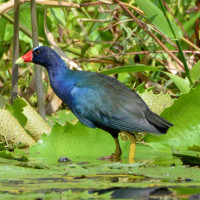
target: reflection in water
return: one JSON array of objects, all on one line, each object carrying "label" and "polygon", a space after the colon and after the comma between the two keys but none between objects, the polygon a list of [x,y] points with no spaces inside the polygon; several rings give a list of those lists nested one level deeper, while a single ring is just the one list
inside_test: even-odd
[{"label": "reflection in water", "polygon": [[104,194],[110,192],[112,192],[111,197],[112,195],[112,199],[128,199],[147,200],[159,200],[164,198],[168,200],[173,199],[173,200],[175,199],[172,191],[165,187],[155,188],[126,188],[114,187],[116,188],[111,188],[107,189],[92,191],[93,192],[91,193],[96,192],[99,194]]},{"label": "reflection in water", "polygon": [[200,194],[194,194],[196,195],[191,195],[189,198],[189,200],[200,200]]}]

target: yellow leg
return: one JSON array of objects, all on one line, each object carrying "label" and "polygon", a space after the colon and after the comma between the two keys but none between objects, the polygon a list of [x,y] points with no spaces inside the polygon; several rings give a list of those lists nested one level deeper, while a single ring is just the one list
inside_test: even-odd
[{"label": "yellow leg", "polygon": [[118,137],[116,137],[115,139],[114,137],[116,147],[114,155],[115,156],[115,160],[118,161],[119,161],[122,154],[122,153],[119,142]]},{"label": "yellow leg", "polygon": [[114,139],[116,148],[115,149],[115,153],[113,154],[112,152],[112,154],[108,156],[104,156],[99,158],[101,160],[112,160],[117,161],[117,162],[121,160],[120,158],[122,153],[119,142],[118,137],[113,137]]},{"label": "yellow leg", "polygon": [[129,163],[134,163],[135,152],[136,148],[136,139],[135,135],[128,132],[123,131],[123,132],[129,139],[130,143],[129,158]]}]

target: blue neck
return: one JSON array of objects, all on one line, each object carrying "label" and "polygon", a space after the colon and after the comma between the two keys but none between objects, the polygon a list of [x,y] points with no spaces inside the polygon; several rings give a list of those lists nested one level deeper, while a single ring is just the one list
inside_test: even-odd
[{"label": "blue neck", "polygon": [[58,97],[64,101],[66,101],[66,95],[68,90],[70,90],[76,80],[73,77],[73,73],[74,75],[75,71],[69,69],[62,59],[58,60],[57,59],[52,62],[50,63],[52,64],[45,65],[46,70],[47,69],[49,76],[50,83],[53,90]]},{"label": "blue neck", "polygon": [[51,56],[48,61],[49,62],[45,62],[44,65],[45,69],[46,68],[49,73],[53,71],[56,72],[56,70],[61,71],[63,70],[66,71],[70,70],[66,64],[61,58],[61,57],[56,54],[52,55]]}]

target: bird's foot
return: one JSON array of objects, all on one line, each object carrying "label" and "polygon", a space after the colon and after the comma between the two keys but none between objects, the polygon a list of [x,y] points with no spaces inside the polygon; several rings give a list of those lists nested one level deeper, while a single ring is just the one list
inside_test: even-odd
[{"label": "bird's foot", "polygon": [[113,152],[112,154],[108,156],[104,156],[97,159],[99,160],[112,161],[118,162],[121,161],[120,157],[115,155]]}]

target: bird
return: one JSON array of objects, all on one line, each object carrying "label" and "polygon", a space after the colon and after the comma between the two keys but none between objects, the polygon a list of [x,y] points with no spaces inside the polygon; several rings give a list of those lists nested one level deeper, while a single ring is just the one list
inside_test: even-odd
[{"label": "bird", "polygon": [[118,138],[119,133],[122,131],[128,136],[130,142],[129,159],[130,164],[134,162],[136,142],[135,132],[143,132],[159,134],[165,134],[173,124],[157,114],[151,111],[150,109],[140,96],[133,90],[116,79],[110,76],[100,73],[88,71],[83,71],[71,70],[58,54],[54,50],[47,46],[40,46],[35,48],[16,60],[15,64],[21,64],[30,62],[44,66],[48,73],[51,87],[55,93],[67,106],[76,116],[83,125],[92,128],[99,128],[111,134],[115,142],[115,152],[108,158],[119,160],[122,154]]}]

